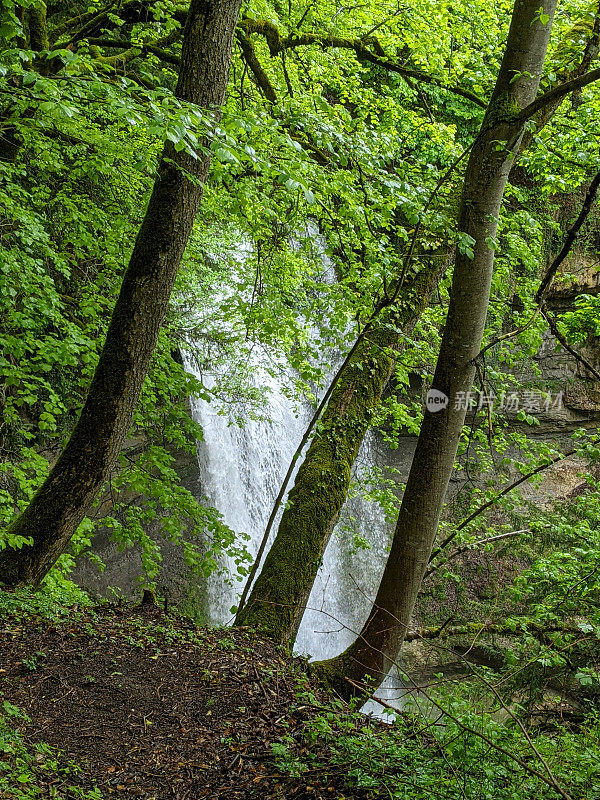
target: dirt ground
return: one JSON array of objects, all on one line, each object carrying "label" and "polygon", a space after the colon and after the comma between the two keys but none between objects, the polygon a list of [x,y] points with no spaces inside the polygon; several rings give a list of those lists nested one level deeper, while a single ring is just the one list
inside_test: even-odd
[{"label": "dirt ground", "polygon": [[[45,620],[24,623],[0,619],[0,694],[29,715],[32,723],[19,725],[27,743],[44,742],[62,751],[64,758],[80,764],[82,772],[69,776],[69,784],[88,790],[97,786],[105,797],[153,800],[200,800],[204,798],[366,798],[364,791],[349,788],[338,766],[293,778],[277,767],[272,746],[282,742],[301,753],[303,749],[302,723],[317,712],[318,701],[301,699],[307,685],[301,661],[285,657],[271,642],[242,629],[208,631],[156,609],[112,607],[75,613],[74,618],[53,626]],[[62,777],[42,777],[41,797],[58,797]]]}]

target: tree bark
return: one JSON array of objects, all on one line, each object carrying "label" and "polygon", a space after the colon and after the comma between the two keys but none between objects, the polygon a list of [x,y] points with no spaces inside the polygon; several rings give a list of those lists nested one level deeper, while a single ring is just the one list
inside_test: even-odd
[{"label": "tree bark", "polygon": [[[32,538],[33,544],[18,550],[4,550],[0,557],[0,582],[12,586],[40,582],[64,550],[107,478],[127,434],[168,304],[174,282],[200,203],[210,164],[210,155],[201,152],[196,159],[166,142],[152,194],[132,254],[110,324],[105,344],[80,418],[61,456],[23,514],[9,528],[11,534]],[[176,97],[217,112],[225,97],[229,73],[233,36],[242,0],[192,0],[186,23]]]},{"label": "tree bark", "polygon": [[431,263],[420,272],[387,314],[365,338],[340,376],[290,492],[275,539],[246,604],[236,618],[236,623],[260,628],[277,642],[294,641],[322,558],[348,492],[353,463],[394,368],[394,351],[399,349],[402,341],[397,331],[410,332],[426,306],[440,275],[446,268],[448,255],[446,250],[441,256],[431,256]]},{"label": "tree bark", "polygon": [[464,180],[459,217],[459,232],[468,234],[474,240],[472,256],[459,252],[455,265],[448,314],[432,386],[448,398],[447,407],[435,412],[426,411],[402,502],[391,550],[371,613],[356,641],[342,655],[316,665],[323,678],[347,692],[346,676],[359,685],[369,676],[377,685],[384,679],[397,658],[412,615],[417,595],[429,560],[465,419],[466,405],[459,400],[471,390],[475,373],[475,360],[480,350],[487,312],[494,261],[493,243],[497,230],[497,221],[507,179],[523,135],[523,124],[518,118],[519,112],[536,98],[557,0],[546,0],[542,11],[549,18],[542,25],[539,0],[516,0],[504,55],[494,91],[479,134],[472,149]]}]

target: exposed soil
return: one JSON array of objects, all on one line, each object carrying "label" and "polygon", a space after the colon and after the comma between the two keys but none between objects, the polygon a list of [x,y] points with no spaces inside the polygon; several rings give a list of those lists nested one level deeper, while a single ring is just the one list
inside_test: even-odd
[{"label": "exposed soil", "polygon": [[[369,794],[345,785],[343,771],[334,767],[317,776],[291,777],[276,767],[272,746],[291,734],[294,747],[302,751],[301,723],[317,712],[313,701],[298,696],[299,681],[306,680],[299,660],[286,658],[271,642],[242,629],[207,631],[156,609],[110,607],[76,614],[73,620],[54,626],[45,621],[22,623],[0,619],[0,694],[31,716],[31,723],[20,727],[28,742],[47,742],[83,768],[69,783],[88,789],[98,786],[105,797],[163,800],[197,800],[211,798],[367,798]],[[57,776],[54,788],[48,783],[42,786],[42,797],[52,797],[61,780]]]}]

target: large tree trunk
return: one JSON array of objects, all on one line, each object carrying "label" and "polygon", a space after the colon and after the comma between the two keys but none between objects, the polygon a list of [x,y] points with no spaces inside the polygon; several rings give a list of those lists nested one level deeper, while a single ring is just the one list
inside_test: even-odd
[{"label": "large tree trunk", "polygon": [[323,555],[347,495],[354,461],[391,375],[394,365],[394,351],[399,349],[402,338],[397,331],[410,332],[427,304],[448,257],[445,250],[439,257],[432,256],[430,262],[402,292],[401,297],[366,336],[341,374],[298,473],[280,522],[276,537],[246,604],[236,618],[236,623],[260,628],[277,642],[294,641]]},{"label": "large tree trunk", "polygon": [[[290,501],[282,516],[277,535],[248,601],[237,615],[236,623],[259,627],[278,642],[294,640],[322,557],[347,494],[350,472],[374,410],[378,404],[387,383],[385,362],[381,362],[374,373],[369,372],[370,360],[378,348],[394,349],[400,340],[392,334],[379,329],[362,346],[348,365],[337,389],[324,413],[319,436],[315,437],[290,493]],[[589,24],[590,34],[581,62],[559,78],[563,82],[584,73],[590,66],[598,36],[598,21]],[[537,130],[546,124],[565,98],[548,105],[535,119]],[[520,153],[532,142],[533,129],[523,136],[519,149]],[[400,327],[411,315],[406,304],[398,314]],[[425,297],[413,298],[415,316]],[[347,407],[343,398],[352,396],[352,402]],[[572,29],[578,32],[582,22]],[[427,288],[421,278],[421,288]]]},{"label": "large tree trunk", "polygon": [[[18,550],[4,550],[0,558],[0,582],[12,586],[40,581],[61,554],[106,480],[127,434],[168,304],[171,292],[202,196],[202,187],[210,167],[210,156],[202,153],[195,159],[167,142],[158,169],[158,174],[143,223],[138,234],[108,331],[106,341],[80,418],[64,450],[50,474],[25,511],[10,527],[10,534],[33,538],[33,544]],[[217,112],[224,99],[228,80],[233,36],[242,0],[192,0],[185,29],[176,97]]]},{"label": "large tree trunk", "polygon": [[343,689],[345,676],[359,685],[368,675],[379,684],[396,660],[410,621],[434,541],[465,418],[466,405],[459,399],[471,390],[475,373],[475,360],[480,350],[488,306],[494,259],[493,243],[506,182],[523,134],[523,124],[517,118],[520,111],[536,97],[557,0],[547,0],[542,12],[550,18],[542,25],[539,0],[516,0],[505,52],[495,88],[478,137],[472,149],[465,176],[459,216],[459,229],[474,239],[472,259],[466,254],[458,254],[454,269],[449,309],[432,387],[448,397],[447,407],[434,413],[426,411],[402,503],[390,553],[372,611],[358,638],[342,655],[316,666],[322,676]]}]

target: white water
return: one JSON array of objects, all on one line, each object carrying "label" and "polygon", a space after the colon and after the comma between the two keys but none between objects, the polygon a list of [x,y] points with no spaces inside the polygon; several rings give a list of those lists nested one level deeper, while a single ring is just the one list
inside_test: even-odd
[{"label": "white water", "polygon": [[[310,410],[305,407],[297,410],[270,374],[257,365],[253,377],[254,384],[268,389],[269,402],[263,413],[268,421],[249,420],[242,428],[215,402],[209,403],[203,400],[192,400],[192,415],[202,427],[205,439],[197,445],[201,490],[208,503],[220,511],[226,524],[237,533],[247,534],[250,538],[246,544],[251,555],[255,556],[282,479],[285,474],[310,418]],[[208,580],[208,603],[209,621],[214,625],[227,624],[231,619],[231,606],[236,605],[242,586],[239,582],[232,586],[224,582],[222,575],[214,574]],[[235,567],[232,561],[224,557],[222,565],[230,575],[235,575]],[[189,362],[185,367],[200,376]]]},{"label": "white water", "polygon": [[[275,499],[295,451],[314,412],[313,406],[305,403],[298,410],[284,392],[283,388],[267,371],[256,365],[252,379],[259,386],[268,388],[268,406],[263,410],[270,421],[250,420],[240,428],[216,401],[192,400],[192,414],[204,431],[204,441],[197,443],[201,491],[208,502],[222,513],[225,523],[236,532],[249,535],[248,549],[254,557],[259,546]],[[327,658],[341,651],[351,642],[369,610],[377,573],[383,562],[388,539],[382,511],[375,503],[355,498],[349,500],[333,535],[307,605],[307,610],[294,648],[299,652],[317,658]],[[227,624],[231,619],[231,607],[237,603],[242,584],[227,585],[220,574],[209,577],[207,605],[211,624]],[[373,435],[367,435],[356,463],[367,466],[375,460],[375,443]],[[371,549],[355,550],[349,526],[371,543]],[[221,566],[232,574],[236,571],[233,563],[225,557]],[[186,368],[201,377],[189,359]]]},{"label": "white water", "polygon": [[[204,430],[204,441],[198,443],[200,481],[205,499],[220,511],[227,525],[237,532],[250,535],[247,546],[253,557],[259,547],[272,506],[292,457],[313,414],[313,406],[305,405],[298,411],[269,374],[258,369],[254,379],[269,382],[270,400],[267,411],[271,421],[250,421],[242,427],[232,424],[230,416],[218,413],[218,408],[202,400],[192,401],[193,416]],[[332,657],[343,651],[355,638],[370,611],[378,580],[384,565],[389,538],[382,510],[377,505],[357,497],[348,501],[328,546],[313,587],[294,647],[294,651],[317,660]],[[217,626],[232,622],[231,606],[237,605],[242,583],[228,584],[216,572],[207,581],[209,621]],[[398,678],[391,674],[376,693],[394,706],[402,692]],[[376,461],[376,438],[370,433],[365,439],[357,460],[358,469]],[[370,542],[370,549],[355,550],[349,527]],[[381,706],[369,700],[362,710],[390,721]],[[233,562],[223,556],[222,567],[232,575],[236,571]]]},{"label": "white water", "polygon": [[[237,533],[249,535],[246,545],[253,557],[259,547],[272,506],[293,455],[314,412],[313,406],[305,402],[296,406],[286,393],[284,383],[273,376],[265,356],[254,355],[249,366],[249,381],[267,392],[262,421],[249,419],[241,428],[236,421],[237,415],[215,401],[192,400],[192,414],[204,431],[204,440],[198,443],[201,494],[206,501],[220,511],[226,524]],[[377,504],[356,497],[348,501],[332,536],[313,588],[294,648],[297,652],[315,659],[329,658],[343,651],[354,640],[369,612],[384,562],[389,539],[383,513]],[[210,623],[217,625],[228,624],[232,619],[231,607],[236,605],[242,588],[242,583],[227,584],[218,573],[208,578],[208,596],[207,609]],[[365,439],[357,460],[358,473],[377,461],[376,438],[370,433]],[[200,378],[208,389],[212,388],[219,377],[202,375],[188,356],[186,368]],[[350,528],[370,543],[370,549],[355,549],[352,532]],[[224,556],[221,567],[231,575],[235,574],[234,564]],[[329,380],[334,376],[340,356],[332,353]],[[277,522],[273,527],[273,537],[277,529]],[[372,703],[368,711],[377,710]]]}]

